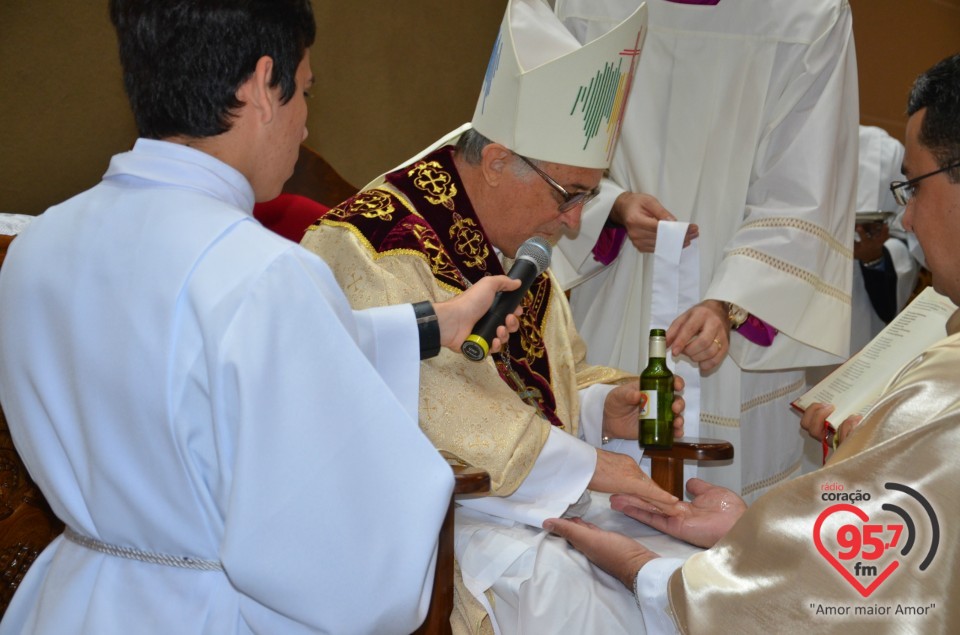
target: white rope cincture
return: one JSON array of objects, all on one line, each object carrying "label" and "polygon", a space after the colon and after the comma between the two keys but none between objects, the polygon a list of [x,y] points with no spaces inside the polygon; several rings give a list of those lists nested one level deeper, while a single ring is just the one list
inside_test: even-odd
[{"label": "white rope cincture", "polygon": [[109,555],[150,563],[188,569],[207,571],[224,571],[221,562],[183,556],[173,556],[143,551],[138,549],[110,544],[78,533],[68,526],[64,531],[65,539],[89,549]]}]

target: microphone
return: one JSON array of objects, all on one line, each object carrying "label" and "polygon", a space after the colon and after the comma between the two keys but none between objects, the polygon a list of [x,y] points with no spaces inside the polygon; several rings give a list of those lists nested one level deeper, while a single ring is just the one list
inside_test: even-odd
[{"label": "microphone", "polygon": [[472,332],[461,345],[461,352],[471,361],[481,361],[489,354],[490,344],[495,337],[497,328],[505,322],[506,317],[516,309],[534,281],[550,264],[552,249],[550,245],[545,239],[535,236],[525,241],[518,249],[516,259],[508,274],[509,278],[522,280],[519,288],[505,293],[501,292],[495,296],[492,306],[476,324]]}]

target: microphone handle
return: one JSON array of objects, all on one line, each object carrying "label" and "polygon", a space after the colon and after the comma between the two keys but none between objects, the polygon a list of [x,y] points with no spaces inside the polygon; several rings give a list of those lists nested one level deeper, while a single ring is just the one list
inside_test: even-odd
[{"label": "microphone handle", "polygon": [[470,336],[461,344],[461,352],[469,359],[476,361],[482,361],[489,351],[490,345],[495,337],[497,328],[504,323],[507,316],[512,313],[520,303],[538,275],[536,264],[524,259],[516,261],[508,274],[508,277],[521,280],[521,286],[513,291],[498,293],[493,302],[492,306],[476,324]]}]

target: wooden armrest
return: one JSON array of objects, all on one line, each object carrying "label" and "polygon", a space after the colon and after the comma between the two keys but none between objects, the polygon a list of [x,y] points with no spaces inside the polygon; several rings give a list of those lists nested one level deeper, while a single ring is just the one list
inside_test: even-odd
[{"label": "wooden armrest", "polygon": [[651,478],[665,490],[682,499],[684,492],[683,470],[684,460],[711,461],[730,460],[734,455],[734,448],[729,442],[715,439],[697,438],[685,438],[679,440],[675,440],[672,449],[645,449],[643,454],[651,458]]},{"label": "wooden armrest", "polygon": [[490,477],[486,471],[472,466],[450,452],[440,449],[440,454],[450,465],[455,477],[454,498],[464,498],[473,495],[484,495],[490,492]]}]

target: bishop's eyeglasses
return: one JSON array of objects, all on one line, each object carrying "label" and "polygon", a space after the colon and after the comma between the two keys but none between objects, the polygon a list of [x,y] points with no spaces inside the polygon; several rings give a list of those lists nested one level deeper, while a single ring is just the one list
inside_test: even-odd
[{"label": "bishop's eyeglasses", "polygon": [[569,192],[556,181],[536,165],[530,160],[522,155],[513,153],[530,167],[556,191],[560,194],[563,200],[558,207],[559,213],[564,213],[580,205],[585,204],[594,198],[599,194],[600,187],[598,186],[589,191],[572,193]]},{"label": "bishop's eyeglasses", "polygon": [[960,166],[960,160],[937,170],[922,175],[906,181],[893,181],[890,185],[890,189],[897,203],[902,206],[906,206],[915,193],[915,185],[919,182],[927,178],[946,171]]}]

